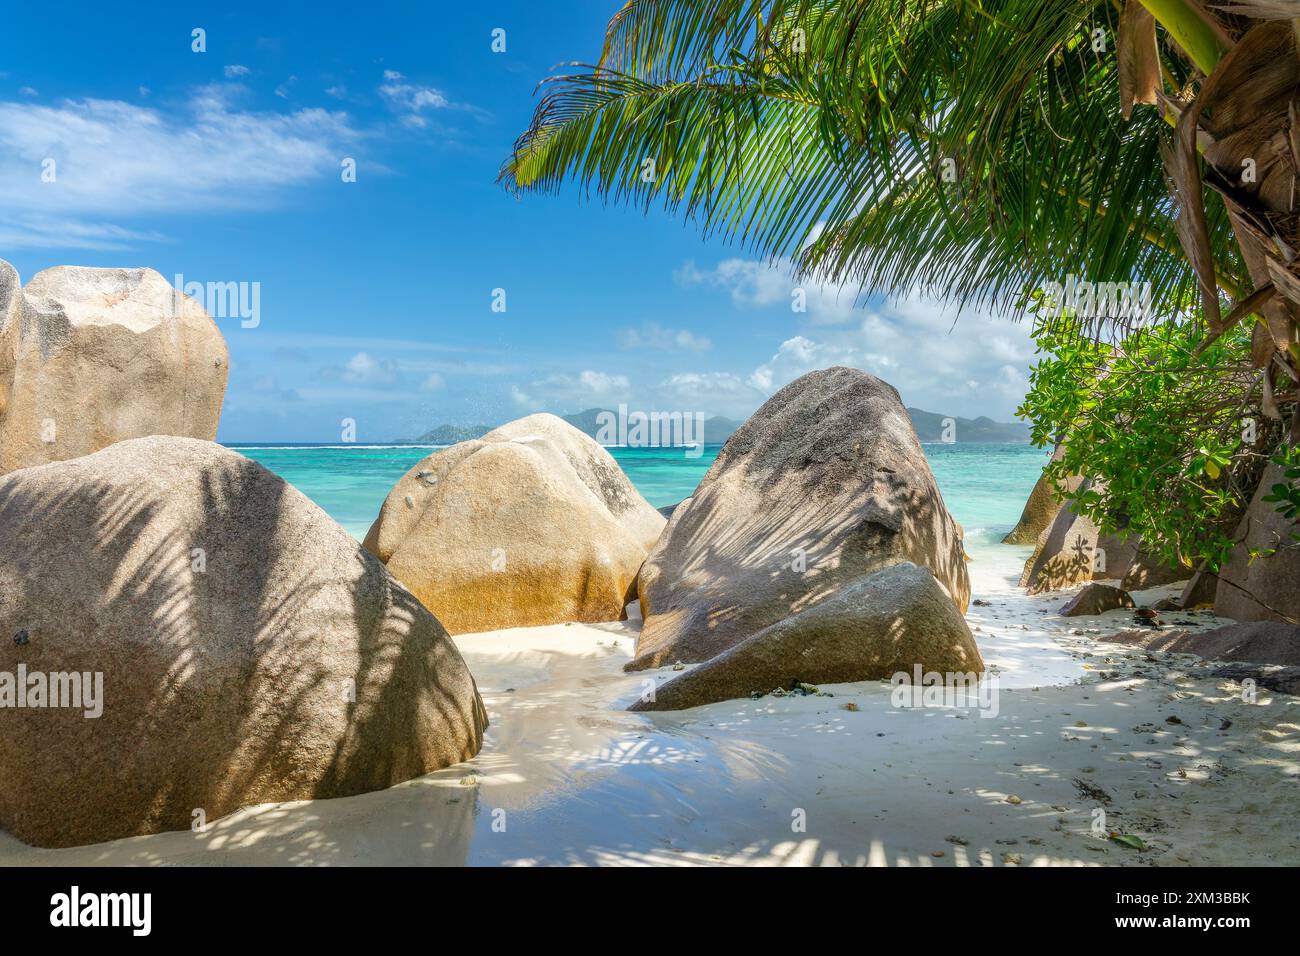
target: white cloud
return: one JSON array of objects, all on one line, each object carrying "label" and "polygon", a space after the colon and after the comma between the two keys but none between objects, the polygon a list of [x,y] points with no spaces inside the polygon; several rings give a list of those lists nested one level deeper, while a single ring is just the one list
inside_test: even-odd
[{"label": "white cloud", "polygon": [[806,294],[806,314],[792,313],[815,327],[785,339],[770,359],[756,367],[744,380],[748,386],[766,396],[808,371],[841,365],[864,369],[895,385],[908,403],[933,411],[1010,418],[1028,388],[1026,369],[1033,360],[1034,349],[1028,325],[969,308],[959,314],[932,300],[910,295],[874,305],[849,288],[792,279],[788,263],[771,264],[733,257],[706,271],[687,261],[674,277],[684,287],[707,285],[727,290],[738,308],[790,310],[796,289]]},{"label": "white cloud", "polygon": [[907,403],[927,410],[973,417],[984,414],[1007,421],[1029,387],[1026,372],[1035,352],[1027,324],[969,309],[956,313],[930,300],[908,296],[867,311],[856,328],[831,330],[815,337],[796,335],[784,341],[770,359],[758,366],[748,378],[749,384],[768,395],[808,371],[841,365],[864,369],[896,386]]},{"label": "white cloud", "polygon": [[628,377],[624,375],[611,375],[607,373],[589,370],[585,370],[580,373],[579,384],[586,391],[594,395],[603,395],[618,391],[626,391],[630,385]]},{"label": "white cloud", "polygon": [[420,385],[420,390],[427,392],[440,390],[445,387],[446,383],[444,377],[440,374],[436,372],[431,372]]},{"label": "white cloud", "polygon": [[654,322],[647,322],[639,328],[626,328],[619,331],[618,336],[620,346],[626,350],[649,349],[667,351],[705,351],[712,347],[711,339],[699,336],[687,330],[675,330],[663,327]]},{"label": "white cloud", "polygon": [[732,413],[739,408],[746,414],[764,398],[752,384],[747,382],[739,375],[729,372],[714,371],[677,373],[660,382],[655,391],[656,400],[665,407],[680,408],[684,405],[705,404],[709,410],[722,409]]},{"label": "white cloud", "polygon": [[377,386],[396,384],[398,377],[398,369],[396,363],[389,359],[377,360],[365,352],[359,352],[348,360],[341,376],[343,380],[351,384]]},{"label": "white cloud", "polygon": [[[116,100],[66,100],[52,106],[0,101],[0,212],[16,245],[40,246],[69,244],[50,241],[62,229],[68,234],[101,232],[99,248],[116,248],[142,235],[117,225],[96,221],[96,217],[167,212],[185,213],[216,208],[264,208],[274,191],[338,173],[338,157],[362,137],[346,113],[309,109],[283,113],[241,110],[233,104],[241,92],[239,87],[211,86],[199,89],[179,110],[169,112]],[[48,160],[53,160],[54,182],[41,181]]]},{"label": "white cloud", "polygon": [[511,385],[511,396],[516,405],[527,408],[572,406],[576,403],[615,402],[628,399],[631,389],[629,376],[587,369],[577,374],[557,373],[529,383],[526,387]]},{"label": "white cloud", "polygon": [[385,81],[379,88],[379,93],[394,111],[401,115],[402,122],[409,126],[423,128],[429,124],[424,115],[425,111],[450,108],[453,104],[443,92],[435,88],[411,83],[399,72],[392,70],[385,70],[383,75]]},{"label": "white cloud", "polygon": [[[54,107],[0,101],[0,210],[75,211],[80,215],[122,212],[191,211],[197,208],[261,205],[268,190],[336,173],[340,146],[361,137],[347,115],[314,108],[288,113],[242,111],[232,106],[238,89],[207,86],[198,91],[177,115],[116,100],[67,100]],[[44,160],[55,160],[55,182],[40,181]]]},{"label": "white cloud", "polygon": [[674,273],[675,281],[684,286],[709,285],[727,290],[736,305],[747,308],[760,308],[781,305],[796,315],[802,315],[815,324],[845,324],[862,311],[856,307],[858,296],[854,289],[805,279],[797,281],[793,278],[790,263],[783,261],[775,265],[756,260],[734,258],[721,261],[713,270],[702,270],[691,260]]},{"label": "white cloud", "polygon": [[225,77],[232,79],[247,75],[251,72],[248,67],[243,65],[235,64],[233,65],[225,65],[224,72]]},{"label": "white cloud", "polygon": [[39,95],[38,91],[34,88],[29,86],[24,86],[19,89],[20,94],[30,97],[35,97]]}]

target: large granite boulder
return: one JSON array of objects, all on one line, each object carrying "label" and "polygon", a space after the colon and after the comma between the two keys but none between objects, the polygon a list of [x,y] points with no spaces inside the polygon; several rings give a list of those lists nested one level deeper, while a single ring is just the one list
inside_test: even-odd
[{"label": "large granite boulder", "polygon": [[[1229,561],[1220,569],[1215,598],[1215,614],[1241,621],[1286,621],[1293,624],[1300,623],[1300,543],[1291,536],[1300,529],[1300,525],[1278,512],[1274,503],[1263,500],[1275,485],[1286,481],[1280,466],[1269,464],[1234,537],[1235,545]],[[1272,552],[1268,554],[1252,555],[1252,552]]]},{"label": "large granite boulder", "polygon": [[1193,609],[1213,606],[1218,586],[1218,575],[1201,565],[1185,585],[1178,599],[1178,606],[1183,609]]},{"label": "large granite boulder", "polygon": [[1065,617],[1098,615],[1111,610],[1135,607],[1134,601],[1127,591],[1107,585],[1094,582],[1087,585],[1058,612]]},{"label": "large granite boulder", "polygon": [[1138,552],[1138,539],[1134,536],[1111,532],[1100,532],[1094,548],[1093,569],[1093,579],[1098,579],[1122,581],[1133,564]]},{"label": "large granite boulder", "polygon": [[1143,590],[1170,584],[1187,581],[1193,574],[1192,569],[1180,566],[1172,566],[1162,558],[1151,552],[1146,551],[1139,546],[1134,555],[1122,578],[1122,587],[1128,590]]},{"label": "large granite boulder", "polygon": [[1172,627],[1156,629],[1127,629],[1105,639],[1168,653],[1191,653],[1206,659],[1293,667],[1300,666],[1300,626],[1270,620],[1231,624],[1204,631]]},{"label": "large granite boulder", "polygon": [[[342,796],[380,789],[467,759],[479,750],[487,718],[471,675],[440,623],[319,507],[264,467],[210,442],[168,436],[125,441],[86,457],[20,470],[0,480],[0,699],[6,694],[5,674],[45,675],[46,703],[0,706],[0,828],[41,847],[83,844],[203,824],[252,804]],[[64,678],[61,706],[53,707],[57,674],[79,675],[75,687]]]},{"label": "large granite boulder", "polygon": [[[1024,545],[1035,544],[1038,538],[1056,517],[1066,494],[1073,494],[1082,479],[1078,476],[1073,476],[1066,480],[1063,488],[1059,488],[1042,474],[1036,482],[1016,526],[1004,537],[1003,542],[1009,544]],[[1063,446],[1058,445],[1052,454],[1052,461],[1058,461],[1063,455]]]},{"label": "large granite boulder", "polygon": [[1143,590],[1186,580],[1193,574],[1190,568],[1171,566],[1157,554],[1146,549],[1138,537],[1131,535],[1123,535],[1103,532],[1099,535],[1094,552],[1094,578],[1119,580],[1125,590]]},{"label": "large granite boulder", "polygon": [[1054,520],[1040,535],[1033,554],[1027,559],[1019,584],[1032,594],[1063,589],[1093,580],[1095,553],[1100,530],[1089,518],[1076,512],[1072,501],[1061,506]]},{"label": "large granite boulder", "polygon": [[621,619],[635,594],[636,573],[667,522],[638,493],[610,455],[591,438],[554,415],[538,414],[507,424],[475,440],[460,443],[426,457],[395,483],[364,543],[454,634],[576,621],[595,622]]},{"label": "large granite boulder", "polygon": [[680,505],[641,570],[639,588],[644,624],[630,669],[708,660],[776,622],[826,600],[851,581],[905,560],[929,569],[962,613],[970,596],[960,537],[941,497],[907,413],[892,386],[861,370],[838,367],[809,373],[777,392],[730,438],[692,496]]},{"label": "large granite boulder", "polygon": [[118,441],[151,435],[177,435],[212,440],[215,436],[228,373],[228,353],[222,334],[200,304],[177,291],[155,270],[58,267],[39,272],[23,289],[12,266],[0,260],[0,473],[89,454]]},{"label": "large granite boulder", "polygon": [[654,695],[631,706],[632,710],[676,710],[782,688],[789,689],[798,683],[837,683],[888,678],[900,672],[912,675],[917,664],[926,672],[945,674],[981,674],[985,666],[966,621],[929,570],[904,561],[847,583],[825,600],[782,619],[656,689]]}]

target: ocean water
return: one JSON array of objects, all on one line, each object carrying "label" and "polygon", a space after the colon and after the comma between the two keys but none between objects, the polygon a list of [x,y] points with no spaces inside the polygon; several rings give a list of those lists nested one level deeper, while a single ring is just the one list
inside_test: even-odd
[{"label": "ocean water", "polygon": [[[429,446],[308,446],[231,444],[232,448],[259,462],[302,491],[358,539],[363,538],[396,479],[436,448]],[[1022,444],[932,444],[923,446],[948,508],[965,529],[967,548],[971,553],[996,545],[1018,519],[1026,499],[1049,455],[1045,450]],[[699,457],[689,457],[684,449],[658,448],[610,448],[610,452],[646,499],[657,508],[688,498],[715,458],[720,446],[707,446]]]}]

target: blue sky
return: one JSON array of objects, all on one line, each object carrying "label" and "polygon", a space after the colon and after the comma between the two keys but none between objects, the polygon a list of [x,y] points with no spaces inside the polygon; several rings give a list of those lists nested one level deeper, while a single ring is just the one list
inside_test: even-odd
[{"label": "blue sky", "polygon": [[[567,0],[561,3],[385,4],[326,14],[327,4],[168,4],[116,15],[101,4],[12,5],[0,43],[0,253],[25,279],[52,265],[145,266],[199,283],[257,283],[257,325],[218,316],[232,356],[220,441],[337,441],[343,418],[355,419],[360,442],[410,437],[438,423],[496,423],[538,410],[567,412],[595,406],[692,411],[743,417],[776,389],[809,369],[840,363],[860,366],[896,384],[907,403],[938,412],[1011,420],[1034,354],[1024,326],[973,313],[956,316],[925,300],[855,302],[854,291],[808,286],[809,311],[793,313],[789,274],[732,245],[701,241],[694,228],[659,212],[644,214],[585,200],[575,187],[555,196],[511,197],[494,182],[500,163],[532,113],[536,83],[562,62],[594,59],[615,0]],[[505,29],[506,53],[490,49],[495,28]],[[493,289],[505,289],[506,312],[492,311]],[[206,52],[192,51],[194,28],[205,30]],[[342,162],[356,161],[356,182],[343,182]],[[53,158],[55,182],[41,182],[44,161]]]}]

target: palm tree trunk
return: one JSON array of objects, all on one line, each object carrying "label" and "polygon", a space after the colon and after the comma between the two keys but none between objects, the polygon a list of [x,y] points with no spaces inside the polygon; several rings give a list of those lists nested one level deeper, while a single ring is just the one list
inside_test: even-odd
[{"label": "palm tree trunk", "polygon": [[[1256,367],[1269,368],[1265,392],[1272,391],[1272,366],[1276,365],[1294,381],[1300,381],[1300,345],[1297,341],[1297,321],[1300,317],[1300,222],[1297,217],[1296,175],[1300,170],[1300,59],[1294,21],[1259,19],[1233,42],[1221,27],[1217,29],[1189,0],[1139,0],[1206,77],[1184,118],[1196,128],[1180,128],[1178,147],[1166,157],[1184,214],[1192,223],[1203,219],[1203,187],[1208,187],[1223,197],[1241,253],[1257,291],[1272,283],[1276,292],[1256,312],[1264,320],[1255,326],[1253,356]],[[1203,283],[1218,297],[1213,271],[1197,254],[1197,236],[1190,228],[1183,241]],[[1195,155],[1197,139],[1205,143],[1203,168]],[[1300,415],[1293,416],[1293,437],[1300,438]],[[1219,307],[1215,301],[1206,314],[1213,324]]]},{"label": "palm tree trunk", "polygon": [[1228,48],[1219,33],[1205,21],[1187,0],[1139,0],[1142,4],[1187,54],[1197,68],[1208,76],[1213,70]]}]

